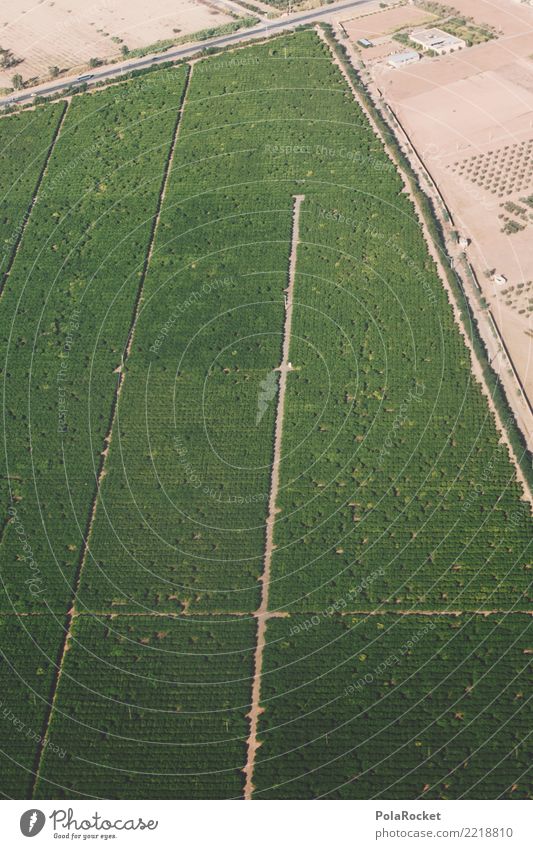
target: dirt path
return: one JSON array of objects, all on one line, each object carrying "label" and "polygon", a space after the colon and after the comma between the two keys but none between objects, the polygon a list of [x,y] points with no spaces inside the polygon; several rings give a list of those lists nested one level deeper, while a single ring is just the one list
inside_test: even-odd
[{"label": "dirt path", "polygon": [[[454,319],[459,329],[466,347],[470,353],[472,374],[480,385],[489,407],[494,416],[500,436],[500,441],[506,446],[518,480],[522,486],[525,498],[529,503],[531,513],[533,514],[533,493],[519,465],[517,456],[511,443],[499,412],[495,405],[484,376],[480,361],[473,347],[469,337],[456,300],[455,295],[449,284],[440,253],[434,243],[417,200],[401,167],[392,154],[373,118],[360,98],[342,63],[332,49],[323,31],[317,26],[316,31],[328,48],[334,63],[340,70],[356,101],[366,116],[373,130],[382,142],[389,157],[397,169],[404,184],[404,190],[411,200],[421,227],[428,250],[436,265],[442,283],[447,293],[452,309]],[[343,44],[340,34],[334,28],[336,39]],[[348,45],[347,52],[350,57],[351,53]]]},{"label": "dirt path", "polygon": [[266,626],[267,619],[274,614],[268,614],[268,607],[272,554],[274,549],[273,534],[277,510],[276,505],[279,488],[279,480],[287,374],[291,369],[289,358],[293,305],[293,293],[299,232],[300,207],[304,199],[304,195],[295,195],[294,199],[292,229],[291,249],[289,263],[288,287],[285,291],[285,316],[282,351],[282,359],[278,370],[280,374],[275,429],[274,449],[265,543],[264,566],[261,578],[261,600],[259,608],[254,615],[257,619],[257,640],[254,658],[254,675],[252,688],[251,707],[248,717],[250,721],[250,731],[247,747],[247,763],[243,770],[246,778],[244,792],[244,799],[251,800],[254,788],[253,779],[256,752],[260,745],[257,739],[258,719],[263,710],[260,706],[260,693]]},{"label": "dirt path", "polygon": [[[474,610],[462,609],[434,610],[400,609],[395,610],[391,609],[384,610],[380,609],[353,611],[342,611],[337,615],[344,616],[421,616],[429,617],[440,616],[448,617],[469,616],[481,616],[486,617],[492,615],[502,615],[506,616],[519,614],[533,616],[533,610],[525,609],[514,609],[508,610],[499,608],[497,609],[478,609]],[[309,615],[305,613],[301,615]]]},{"label": "dirt path", "polygon": [[104,446],[96,479],[96,485],[90,509],[74,584],[71,606],[66,615],[65,636],[57,667],[57,672],[53,683],[49,708],[45,721],[45,728],[36,758],[35,777],[32,790],[32,799],[39,781],[44,752],[48,743],[50,729],[66,655],[69,648],[73,623],[76,616],[76,604],[82,573],[90,551],[90,541],[94,525],[102,481],[106,475],[109,449],[119,401],[125,378],[124,366],[130,354],[140,309],[146,277],[153,251],[163,204],[167,189],[180,129],[182,116],[185,108],[192,70],[190,65],[181,102],[174,127],[168,156],[162,176],[162,183],[150,233],[148,246],[142,270],[129,331],[122,357],[122,363],[117,370],[118,378],[111,409],[109,426],[104,441]]}]

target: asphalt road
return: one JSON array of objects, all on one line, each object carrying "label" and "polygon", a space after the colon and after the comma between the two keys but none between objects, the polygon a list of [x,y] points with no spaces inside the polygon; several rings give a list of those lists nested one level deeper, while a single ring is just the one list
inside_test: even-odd
[{"label": "asphalt road", "polygon": [[371,0],[347,0],[347,2],[333,3],[317,9],[300,13],[278,20],[205,41],[183,49],[170,50],[164,53],[153,55],[125,64],[109,66],[101,70],[95,70],[79,77],[69,78],[44,87],[39,87],[0,99],[0,107],[27,101],[38,95],[45,96],[60,92],[72,85],[81,82],[86,82],[90,85],[103,80],[110,80],[117,76],[139,69],[190,56],[207,47],[222,47],[257,37],[292,29],[296,26],[318,20],[371,2]]}]

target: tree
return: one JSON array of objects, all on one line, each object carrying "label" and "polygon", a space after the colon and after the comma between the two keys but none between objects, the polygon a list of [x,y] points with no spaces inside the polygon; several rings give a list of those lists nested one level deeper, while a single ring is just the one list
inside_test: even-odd
[{"label": "tree", "polygon": [[49,68],[49,73],[52,78],[55,78],[59,76],[60,71],[58,67],[56,66],[52,66],[50,67]]},{"label": "tree", "polygon": [[129,49],[127,45],[125,44],[124,43],[121,47],[121,52],[124,57],[126,57],[129,53]]},{"label": "tree", "polygon": [[17,60],[11,50],[2,48],[0,48],[0,67],[5,69],[13,66],[17,64]]},{"label": "tree", "polygon": [[102,60],[100,58],[96,57],[92,57],[89,61],[89,67],[91,68],[95,68],[101,65],[102,64]]},{"label": "tree", "polygon": [[24,87],[23,86],[23,79],[21,75],[19,74],[15,74],[12,78],[11,82],[14,89],[19,90]]}]

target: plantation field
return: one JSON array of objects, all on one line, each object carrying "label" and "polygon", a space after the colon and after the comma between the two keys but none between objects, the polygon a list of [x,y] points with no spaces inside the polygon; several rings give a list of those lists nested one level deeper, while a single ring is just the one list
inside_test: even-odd
[{"label": "plantation field", "polygon": [[[0,758],[1,790],[3,798],[31,798],[37,754],[44,730],[47,711],[61,639],[64,633],[62,621],[51,616],[41,616],[30,618],[2,616],[0,620],[0,643],[2,650],[0,661],[0,676],[2,692],[0,698],[0,727],[1,749]],[[55,745],[49,748],[49,757],[63,763],[65,756],[64,747]]]},{"label": "plantation field", "polygon": [[[2,206],[0,221],[0,239],[1,253],[0,272],[3,276],[21,233],[47,154],[64,108],[64,104],[57,104],[34,112],[20,114],[0,123],[0,195]],[[24,166],[21,171],[21,160]]]},{"label": "plantation field", "polygon": [[[45,798],[81,798],[105,795],[110,798],[229,798],[240,795],[248,725],[245,716],[248,710],[255,627],[251,618],[214,617],[210,619],[146,617],[91,618],[77,617],[58,693],[58,701],[36,795]],[[54,757],[52,746],[57,745],[67,751],[63,758]]]},{"label": "plantation field", "polygon": [[181,68],[162,75],[157,85],[147,78],[129,84],[127,97],[123,87],[112,88],[87,98],[75,98],[69,106],[61,132],[52,153],[47,172],[15,262],[5,286],[0,317],[0,347],[5,379],[4,392],[6,462],[17,513],[40,570],[40,591],[30,592],[21,578],[21,547],[19,537],[9,525],[3,541],[3,589],[0,608],[22,610],[48,609],[64,615],[68,607],[95,484],[95,478],[117,379],[114,370],[120,365],[146,255],[150,231],[182,93],[185,71]]},{"label": "plantation field", "polygon": [[[285,279],[290,228],[290,198],[260,200],[260,215],[254,198],[235,191],[220,199],[206,181],[206,198],[188,200],[192,185],[182,185],[178,168],[176,179],[169,187],[161,220],[161,238],[156,244],[119,410],[119,419],[91,544],[92,560],[84,573],[79,598],[88,610],[218,610],[253,611],[258,605],[257,580],[262,567],[275,405],[271,405],[257,425],[258,385],[279,361]],[[177,316],[160,348],[150,351],[169,315]],[[186,140],[184,123],[176,155],[181,154]],[[250,209],[255,212],[244,227],[241,222]],[[178,230],[186,216],[185,235]],[[214,225],[206,221],[210,209]]]},{"label": "plantation field", "polygon": [[[6,275],[11,265],[29,216],[30,207],[44,168],[50,146],[64,110],[64,105],[58,105],[39,110],[35,113],[22,114],[0,123],[0,297],[1,300]],[[4,459],[5,452],[2,450],[0,489],[0,501],[3,511],[7,509],[9,502],[9,488]]]},{"label": "plantation field", "polygon": [[466,615],[458,617],[393,616],[346,617],[324,615],[315,624],[302,615],[270,622],[264,662],[260,737],[262,741],[255,770],[258,798],[379,798],[388,799],[529,798],[529,738],[532,719],[528,655],[533,637],[531,616],[481,617]]},{"label": "plantation field", "polygon": [[[239,798],[251,773],[256,798],[391,798],[528,797],[526,734],[531,719],[525,674],[531,650],[531,508],[471,366],[470,358],[403,181],[316,32],[304,31],[181,66],[159,70],[59,105],[0,120],[0,137],[9,140],[33,121],[40,131],[24,142],[34,172],[2,220],[7,241],[38,191],[0,302],[0,347],[3,384],[6,513],[0,547],[0,684],[10,710],[22,697],[21,720],[45,736],[9,739],[5,794],[46,798]],[[276,429],[282,443],[270,573],[265,549]],[[292,320],[284,409],[278,404],[279,367],[289,308]],[[257,648],[257,611],[266,611],[266,649]],[[252,762],[248,738],[256,715],[261,746]],[[258,696],[252,685],[258,655],[264,660]],[[294,282],[288,289],[292,238],[297,244]],[[294,196],[303,196],[295,224]]]}]

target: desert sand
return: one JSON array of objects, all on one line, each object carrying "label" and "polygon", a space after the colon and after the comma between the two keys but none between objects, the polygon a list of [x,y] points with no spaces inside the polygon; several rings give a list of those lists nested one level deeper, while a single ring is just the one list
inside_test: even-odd
[{"label": "desert sand", "polygon": [[152,44],[160,40],[183,36],[207,28],[221,25],[233,19],[229,7],[212,0],[162,0],[148,6],[145,0],[130,0],[126,3],[119,3],[115,0],[98,0],[91,2],[79,0],[3,0],[0,7],[0,48],[11,50],[15,57],[22,60],[16,67],[0,71],[0,87],[10,87],[13,73],[19,73],[25,81],[33,80],[38,81],[46,78],[50,67],[56,66],[64,73],[76,71],[85,67],[91,57],[107,60],[119,55],[123,43],[131,50]]}]

